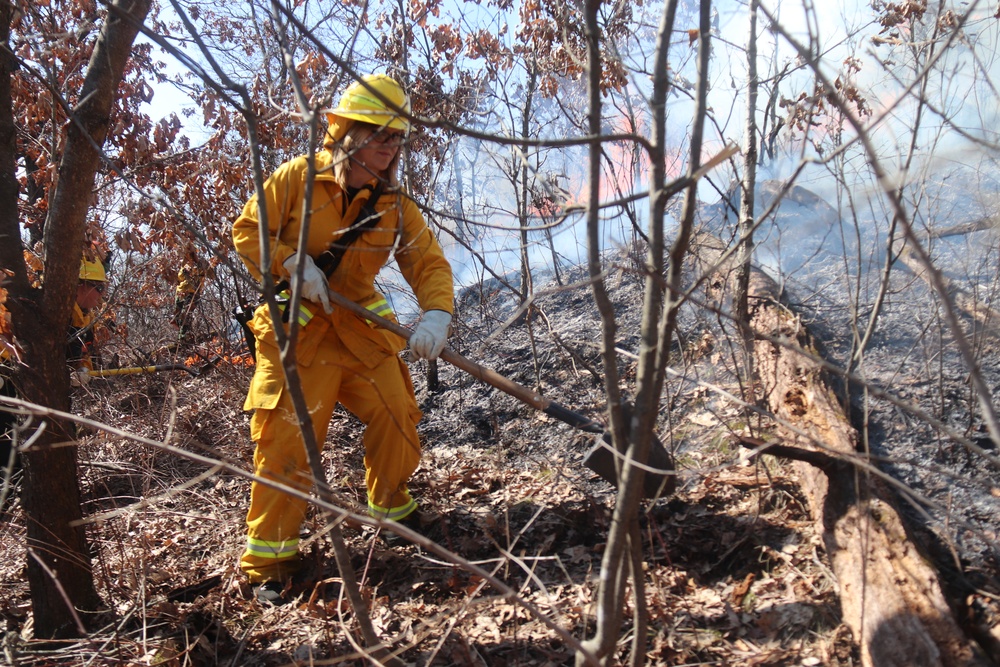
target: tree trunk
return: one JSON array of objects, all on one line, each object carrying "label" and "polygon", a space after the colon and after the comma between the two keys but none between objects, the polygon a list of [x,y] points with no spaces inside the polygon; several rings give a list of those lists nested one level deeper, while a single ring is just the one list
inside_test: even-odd
[{"label": "tree trunk", "polygon": [[[134,39],[150,8],[150,0],[120,0],[112,5],[93,52],[68,135],[44,233],[45,261],[45,287],[35,291],[28,286],[20,244],[8,244],[0,257],[14,271],[8,300],[15,338],[22,351],[23,364],[17,368],[16,382],[25,400],[64,411],[69,407],[65,338],[75,296],[87,214],[101,149],[107,135],[111,110]],[[45,638],[69,636],[84,630],[78,611],[96,610],[100,602],[94,586],[89,550],[82,525],[76,451],[70,426],[64,424],[47,422],[25,456],[22,501],[27,521],[28,577],[34,615],[34,636]],[[13,127],[9,95],[1,91],[3,108],[0,120],[0,160],[5,174],[15,164],[14,149],[6,139],[7,129]],[[0,235],[18,239],[18,219],[0,219]],[[16,212],[16,188],[12,195],[5,186],[1,208]],[[13,63],[4,62],[3,84],[8,92]]]},{"label": "tree trunk", "polygon": [[752,333],[749,327],[748,290],[753,250],[753,232],[758,151],[757,146],[757,99],[759,84],[757,73],[757,0],[751,0],[749,11],[749,24],[747,48],[747,109],[739,221],[737,229],[740,240],[736,256],[734,304],[734,316],[743,338],[746,382],[752,385]]},{"label": "tree trunk", "polygon": [[[528,230],[530,225],[529,211],[531,202],[530,188],[528,184],[530,145],[521,145],[512,151],[512,173],[517,179],[516,188],[518,192],[517,201],[520,248],[520,289],[519,306],[527,303],[533,292],[532,276],[530,265],[530,251]],[[526,97],[522,114],[521,136],[525,138],[531,137],[531,122],[533,95],[537,79],[537,70],[533,66],[529,71],[526,92]],[[530,317],[530,312],[525,312],[526,316]]]},{"label": "tree trunk", "polygon": [[[787,425],[810,435],[805,439],[784,426],[777,427],[782,439],[818,456],[824,463],[798,461],[794,464],[822,535],[839,589],[843,617],[861,647],[863,665],[871,667],[903,667],[987,665],[977,646],[962,632],[944,596],[938,575],[912,542],[884,484],[849,461],[858,459],[857,436],[817,360],[806,355],[816,355],[816,348],[802,322],[779,302],[778,288],[763,272],[753,271],[750,284],[751,326],[755,335],[755,361],[762,392],[770,410]],[[725,247],[720,240],[702,234],[697,241],[699,260],[712,267],[717,263]],[[717,275],[725,276],[728,271],[725,265],[716,268]],[[725,277],[717,285],[726,285]]]}]

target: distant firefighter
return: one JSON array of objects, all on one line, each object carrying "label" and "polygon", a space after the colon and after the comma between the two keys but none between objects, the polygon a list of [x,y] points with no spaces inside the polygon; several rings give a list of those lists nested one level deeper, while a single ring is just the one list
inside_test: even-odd
[{"label": "distant firefighter", "polygon": [[[93,369],[93,357],[96,353],[94,311],[100,303],[107,286],[107,276],[103,264],[98,260],[91,260],[84,257],[81,261],[75,301],[67,335],[66,361],[70,368],[70,380],[73,387],[85,386],[91,378],[89,371]],[[14,441],[18,418],[10,411],[0,410],[0,482],[20,469]],[[16,361],[12,341],[4,340],[0,347],[0,396],[17,397],[18,393],[14,384],[14,368]]]},{"label": "distant firefighter", "polygon": [[81,263],[76,300],[68,333],[67,363],[72,366],[71,382],[75,387],[87,384],[90,378],[89,371],[93,369],[93,357],[96,353],[94,309],[100,304],[107,285],[107,276],[103,264],[99,261],[94,261],[84,258]]},{"label": "distant firefighter", "polygon": [[184,261],[177,275],[177,282],[172,323],[178,327],[181,341],[190,340],[193,312],[200,299],[201,293],[209,276],[209,272],[204,263],[192,248],[186,252]]}]

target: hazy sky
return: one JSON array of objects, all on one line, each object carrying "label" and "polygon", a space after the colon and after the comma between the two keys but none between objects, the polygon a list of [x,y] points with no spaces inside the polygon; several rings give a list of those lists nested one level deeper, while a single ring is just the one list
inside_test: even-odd
[{"label": "hazy sky", "polygon": [[[804,45],[814,35],[816,50],[822,54],[823,72],[835,79],[847,58],[856,58],[863,65],[855,80],[880,122],[872,133],[891,173],[909,148],[916,108],[911,98],[900,99],[913,76],[903,48],[872,43],[879,31],[869,3],[854,0],[811,3],[811,14],[802,2],[768,0],[763,7],[771,7],[782,25]],[[919,161],[947,174],[962,164],[974,166],[993,157],[988,149],[973,146],[949,126],[950,122],[979,137],[999,126],[996,116],[998,102],[994,86],[996,24],[986,3],[955,5],[962,12],[972,6],[977,21],[968,24],[962,41],[935,65],[941,73],[929,78],[925,94],[934,109],[922,108]],[[744,56],[748,26],[746,2],[723,0],[716,5],[710,100],[714,116],[706,131],[707,151],[715,151],[727,140],[744,144],[746,65]],[[781,95],[795,98],[800,91],[811,92],[813,77],[783,38],[767,30],[763,12],[758,24],[759,75],[765,79],[789,65],[791,73],[781,86]],[[830,199],[833,180],[809,145],[791,144],[783,155],[766,163],[761,175],[766,178],[787,178],[804,156],[817,162],[802,173],[798,181]],[[203,131],[197,115],[185,119],[179,111],[192,103],[170,85],[158,85],[149,112],[154,118],[176,111],[196,144]],[[675,35],[678,43],[670,63],[693,83],[694,60],[684,30],[697,27],[694,0],[685,3]],[[690,98],[682,94],[671,96],[669,128],[677,146],[674,170],[681,169],[691,117]],[[447,6],[441,20],[461,15],[468,30],[478,26],[494,31],[505,21],[496,14],[466,2]],[[560,161],[566,176],[566,184],[581,183],[586,163],[585,151],[566,149],[571,158]],[[568,227],[558,231],[556,239],[567,253],[575,256],[582,248],[580,235]],[[865,181],[864,161],[855,150],[845,165],[861,178],[856,192],[873,191],[873,183]],[[516,252],[506,240],[494,239],[484,253]],[[654,27],[663,5],[646,5],[649,24]],[[587,192],[582,184],[571,193],[576,201],[584,200]],[[648,80],[638,73],[632,80],[636,87],[648,86]],[[634,63],[642,65],[649,52],[629,55]],[[709,202],[718,197],[706,187],[700,195]],[[820,126],[811,130],[816,138],[833,129]],[[172,72],[180,71],[180,66],[164,55]],[[766,90],[762,90],[759,108],[766,106]],[[717,176],[725,183],[729,180],[721,171]],[[537,253],[546,254],[546,247],[538,246]],[[511,24],[508,40],[517,27]],[[502,185],[493,193],[500,196]],[[614,113],[609,104],[605,113]]]}]

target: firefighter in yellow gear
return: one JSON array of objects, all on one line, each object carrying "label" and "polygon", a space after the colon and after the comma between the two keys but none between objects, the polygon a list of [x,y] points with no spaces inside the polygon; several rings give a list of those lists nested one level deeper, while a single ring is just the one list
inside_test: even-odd
[{"label": "firefighter in yellow gear", "polygon": [[77,293],[68,334],[67,362],[72,365],[71,382],[75,387],[88,383],[90,378],[88,371],[93,370],[93,356],[95,345],[95,327],[93,311],[100,303],[107,285],[107,275],[102,262],[84,258],[81,263]]},{"label": "firefighter in yellow gear", "polygon": [[[444,346],[453,311],[453,279],[450,265],[414,201],[399,187],[397,174],[401,147],[410,130],[408,98],[399,83],[385,75],[368,75],[348,87],[330,114],[324,149],[316,154],[311,203],[304,207],[309,165],[305,155],[282,164],[264,183],[263,202],[252,196],[233,226],[234,247],[255,277],[268,270],[276,281],[292,280],[301,267],[302,308],[294,317],[300,326],[296,351],[297,369],[318,442],[323,444],[334,408],[339,401],[365,424],[364,459],[369,512],[376,517],[398,521],[410,519],[418,506],[406,487],[419,462],[420,446],[416,426],[421,417],[408,369],[399,355],[407,343],[402,337],[378,328],[353,313],[330,307],[328,288],[393,321],[392,308],[374,286],[375,277],[392,255],[415,295],[423,315],[409,342],[414,358],[436,359]],[[313,485],[303,441],[286,386],[268,306],[261,305],[249,323],[257,344],[257,365],[243,409],[254,411],[250,428],[255,447],[254,463],[256,475],[306,491]],[[247,544],[240,563],[261,600],[277,603],[281,586],[297,569],[299,533],[308,503],[265,484],[253,483],[247,521]],[[359,219],[373,192],[381,193],[372,209],[378,220],[350,244],[332,275],[326,276],[316,263]],[[259,219],[266,209],[270,264],[261,265]],[[312,211],[304,249],[298,247],[303,210]]]},{"label": "firefighter in yellow gear", "polygon": [[175,291],[174,314],[171,322],[178,327],[180,340],[185,343],[191,339],[191,325],[194,311],[200,300],[202,291],[208,279],[214,276],[214,272],[202,262],[192,247],[185,252],[183,263],[177,274],[177,285]]},{"label": "firefighter in yellow gear", "polygon": [[[92,355],[94,351],[95,329],[93,311],[100,303],[107,284],[107,275],[102,262],[84,257],[80,265],[76,299],[68,329],[66,358],[70,368],[70,381],[73,386],[86,385],[90,379],[89,371],[93,369]],[[0,409],[0,484],[7,471],[16,471],[20,467],[13,440],[17,420],[14,413]],[[0,342],[0,395],[17,398],[17,392],[13,383],[14,367],[13,342],[5,337]]]}]

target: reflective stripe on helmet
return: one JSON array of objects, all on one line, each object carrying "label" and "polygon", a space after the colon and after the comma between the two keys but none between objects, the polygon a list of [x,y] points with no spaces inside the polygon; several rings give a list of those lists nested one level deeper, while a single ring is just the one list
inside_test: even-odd
[{"label": "reflective stripe on helmet", "polygon": [[368,106],[371,111],[382,113],[389,111],[387,105],[377,98],[361,92],[353,92],[353,100],[352,111],[359,112],[363,112],[364,108],[357,108],[358,103]]}]

